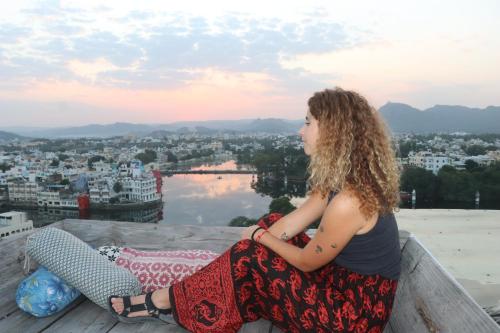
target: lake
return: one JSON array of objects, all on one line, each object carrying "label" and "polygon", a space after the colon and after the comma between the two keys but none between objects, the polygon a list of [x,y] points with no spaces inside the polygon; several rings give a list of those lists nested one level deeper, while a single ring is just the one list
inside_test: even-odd
[{"label": "lake", "polygon": [[[47,225],[66,218],[126,221],[169,224],[227,226],[232,218],[239,216],[245,216],[251,218],[257,218],[268,212],[268,207],[272,199],[270,196],[256,193],[251,187],[252,182],[256,178],[251,174],[191,174],[187,175],[177,174],[169,177],[164,176],[162,189],[163,199],[163,204],[153,208],[128,210],[108,211],[92,211],[83,214],[77,210],[47,209],[42,208],[34,209],[24,209],[36,227]],[[222,162],[212,162],[200,163],[195,166],[186,168],[193,170],[226,170],[247,169],[243,167],[237,168],[234,160]],[[6,211],[10,209],[2,209]]]}]

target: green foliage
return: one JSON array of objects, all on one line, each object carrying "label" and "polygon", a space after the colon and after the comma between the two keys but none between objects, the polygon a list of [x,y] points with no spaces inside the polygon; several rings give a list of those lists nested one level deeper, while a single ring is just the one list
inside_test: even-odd
[{"label": "green foliage", "polygon": [[480,167],[478,163],[470,159],[465,161],[465,169],[468,171],[472,171],[478,169]]},{"label": "green foliage", "polygon": [[70,185],[70,183],[69,179],[65,178],[66,179],[61,180],[60,185]]},{"label": "green foliage", "polygon": [[167,152],[167,156],[168,162],[178,163],[176,162],[178,162],[178,158],[170,151]]},{"label": "green foliage", "polygon": [[440,200],[447,201],[472,201],[477,188],[477,183],[472,174],[465,171],[460,171],[450,166],[445,166],[439,170],[438,174],[439,182],[439,191],[438,193]]},{"label": "green foliage", "polygon": [[478,145],[473,145],[466,147],[464,150],[465,154],[469,156],[475,156],[482,155],[486,154],[486,148],[482,146]]},{"label": "green foliage", "polygon": [[69,156],[65,154],[59,154],[58,157],[59,161],[63,161],[69,158]]},{"label": "green foliage", "polygon": [[59,160],[57,159],[53,159],[50,164],[51,167],[58,167],[59,165]]},{"label": "green foliage", "polygon": [[399,145],[399,151],[396,151],[397,158],[398,157],[404,158],[408,157],[409,152],[412,151],[416,151],[417,145],[416,141],[412,140],[405,142],[401,142]]},{"label": "green foliage", "polygon": [[113,186],[113,191],[117,193],[119,193],[123,190],[123,186],[121,182],[117,181]]},{"label": "green foliage", "polygon": [[466,162],[466,170],[458,170],[451,166],[446,165],[440,169],[437,176],[430,171],[416,167],[409,167],[404,169],[401,178],[401,191],[411,192],[415,188],[417,196],[417,202],[425,202],[434,204],[448,202],[474,202],[476,190],[480,192],[480,201],[495,202],[500,196],[500,161],[486,167],[480,166],[470,159]]},{"label": "green foliage", "polygon": [[405,191],[410,193],[415,189],[417,196],[417,200],[421,200],[425,202],[434,202],[437,200],[438,190],[438,178],[430,171],[417,167],[408,167],[403,170],[401,175],[400,190]]},{"label": "green foliage", "polygon": [[275,178],[286,175],[289,177],[298,178],[303,180],[306,178],[308,159],[302,149],[297,149],[293,147],[283,147],[278,149],[262,142],[266,149],[253,153],[248,149],[241,152],[237,155],[237,164],[250,164],[254,166],[259,174],[273,174]]},{"label": "green foliage", "polygon": [[87,164],[88,162],[88,167],[90,170],[93,166],[93,163],[96,162],[103,160],[106,158],[100,155],[95,155],[88,159]]},{"label": "green foliage", "polygon": [[135,156],[135,158],[141,160],[144,165],[153,162],[157,159],[157,155],[155,151],[147,149],[146,149],[144,153],[140,153]]},{"label": "green foliage", "polygon": [[297,208],[290,203],[290,198],[284,196],[279,198],[273,199],[269,206],[269,212],[272,213],[280,213],[284,215],[285,215],[291,212]]},{"label": "green foliage", "polygon": [[12,166],[5,163],[1,163],[3,164],[0,164],[0,170],[3,172],[5,172],[11,169],[12,167]]},{"label": "green foliage", "polygon": [[193,150],[191,153],[181,157],[179,160],[187,160],[204,157],[211,156],[215,153],[214,152],[212,149],[201,149],[199,150]]},{"label": "green foliage", "polygon": [[253,225],[257,223],[257,220],[255,219],[248,218],[244,216],[239,216],[234,218],[229,222],[229,226],[246,227]]}]

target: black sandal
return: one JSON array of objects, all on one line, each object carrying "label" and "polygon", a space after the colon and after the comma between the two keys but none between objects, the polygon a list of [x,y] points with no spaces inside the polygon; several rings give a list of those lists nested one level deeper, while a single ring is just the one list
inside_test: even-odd
[{"label": "black sandal", "polygon": [[[113,295],[108,298],[108,306],[111,313],[115,318],[123,322],[130,323],[137,323],[152,320],[166,322],[164,323],[176,324],[173,318],[171,309],[160,309],[155,306],[152,300],[152,293],[154,292],[150,292],[145,295],[145,301],[144,303],[132,305],[130,300],[132,296],[119,296]],[[119,314],[113,309],[111,299],[114,298],[122,298],[124,305],[124,310]],[[150,316],[128,317],[129,313],[135,312],[144,311],[145,309]]]}]

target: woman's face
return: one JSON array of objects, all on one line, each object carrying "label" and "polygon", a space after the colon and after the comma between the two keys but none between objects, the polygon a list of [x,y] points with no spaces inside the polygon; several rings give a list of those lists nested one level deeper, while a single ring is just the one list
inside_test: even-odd
[{"label": "woman's face", "polygon": [[313,117],[308,110],[306,117],[305,123],[299,131],[301,137],[304,144],[304,151],[306,155],[310,156],[314,154],[316,149],[316,144],[319,136],[319,132],[318,121]]}]

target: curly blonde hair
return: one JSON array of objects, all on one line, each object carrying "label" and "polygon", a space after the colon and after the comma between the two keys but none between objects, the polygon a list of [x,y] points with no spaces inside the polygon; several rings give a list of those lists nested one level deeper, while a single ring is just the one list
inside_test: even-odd
[{"label": "curly blonde hair", "polygon": [[398,209],[400,199],[399,194],[399,171],[386,126],[378,112],[359,94],[353,91],[347,91],[337,87],[333,90],[329,89],[315,93],[308,101],[309,110],[313,117],[318,121],[319,133],[315,154],[312,155],[308,168],[310,176],[308,180],[312,192],[319,191],[324,197],[331,191],[340,191],[344,189],[352,191],[361,203],[360,208],[361,213],[367,218],[377,213],[383,215]]}]

